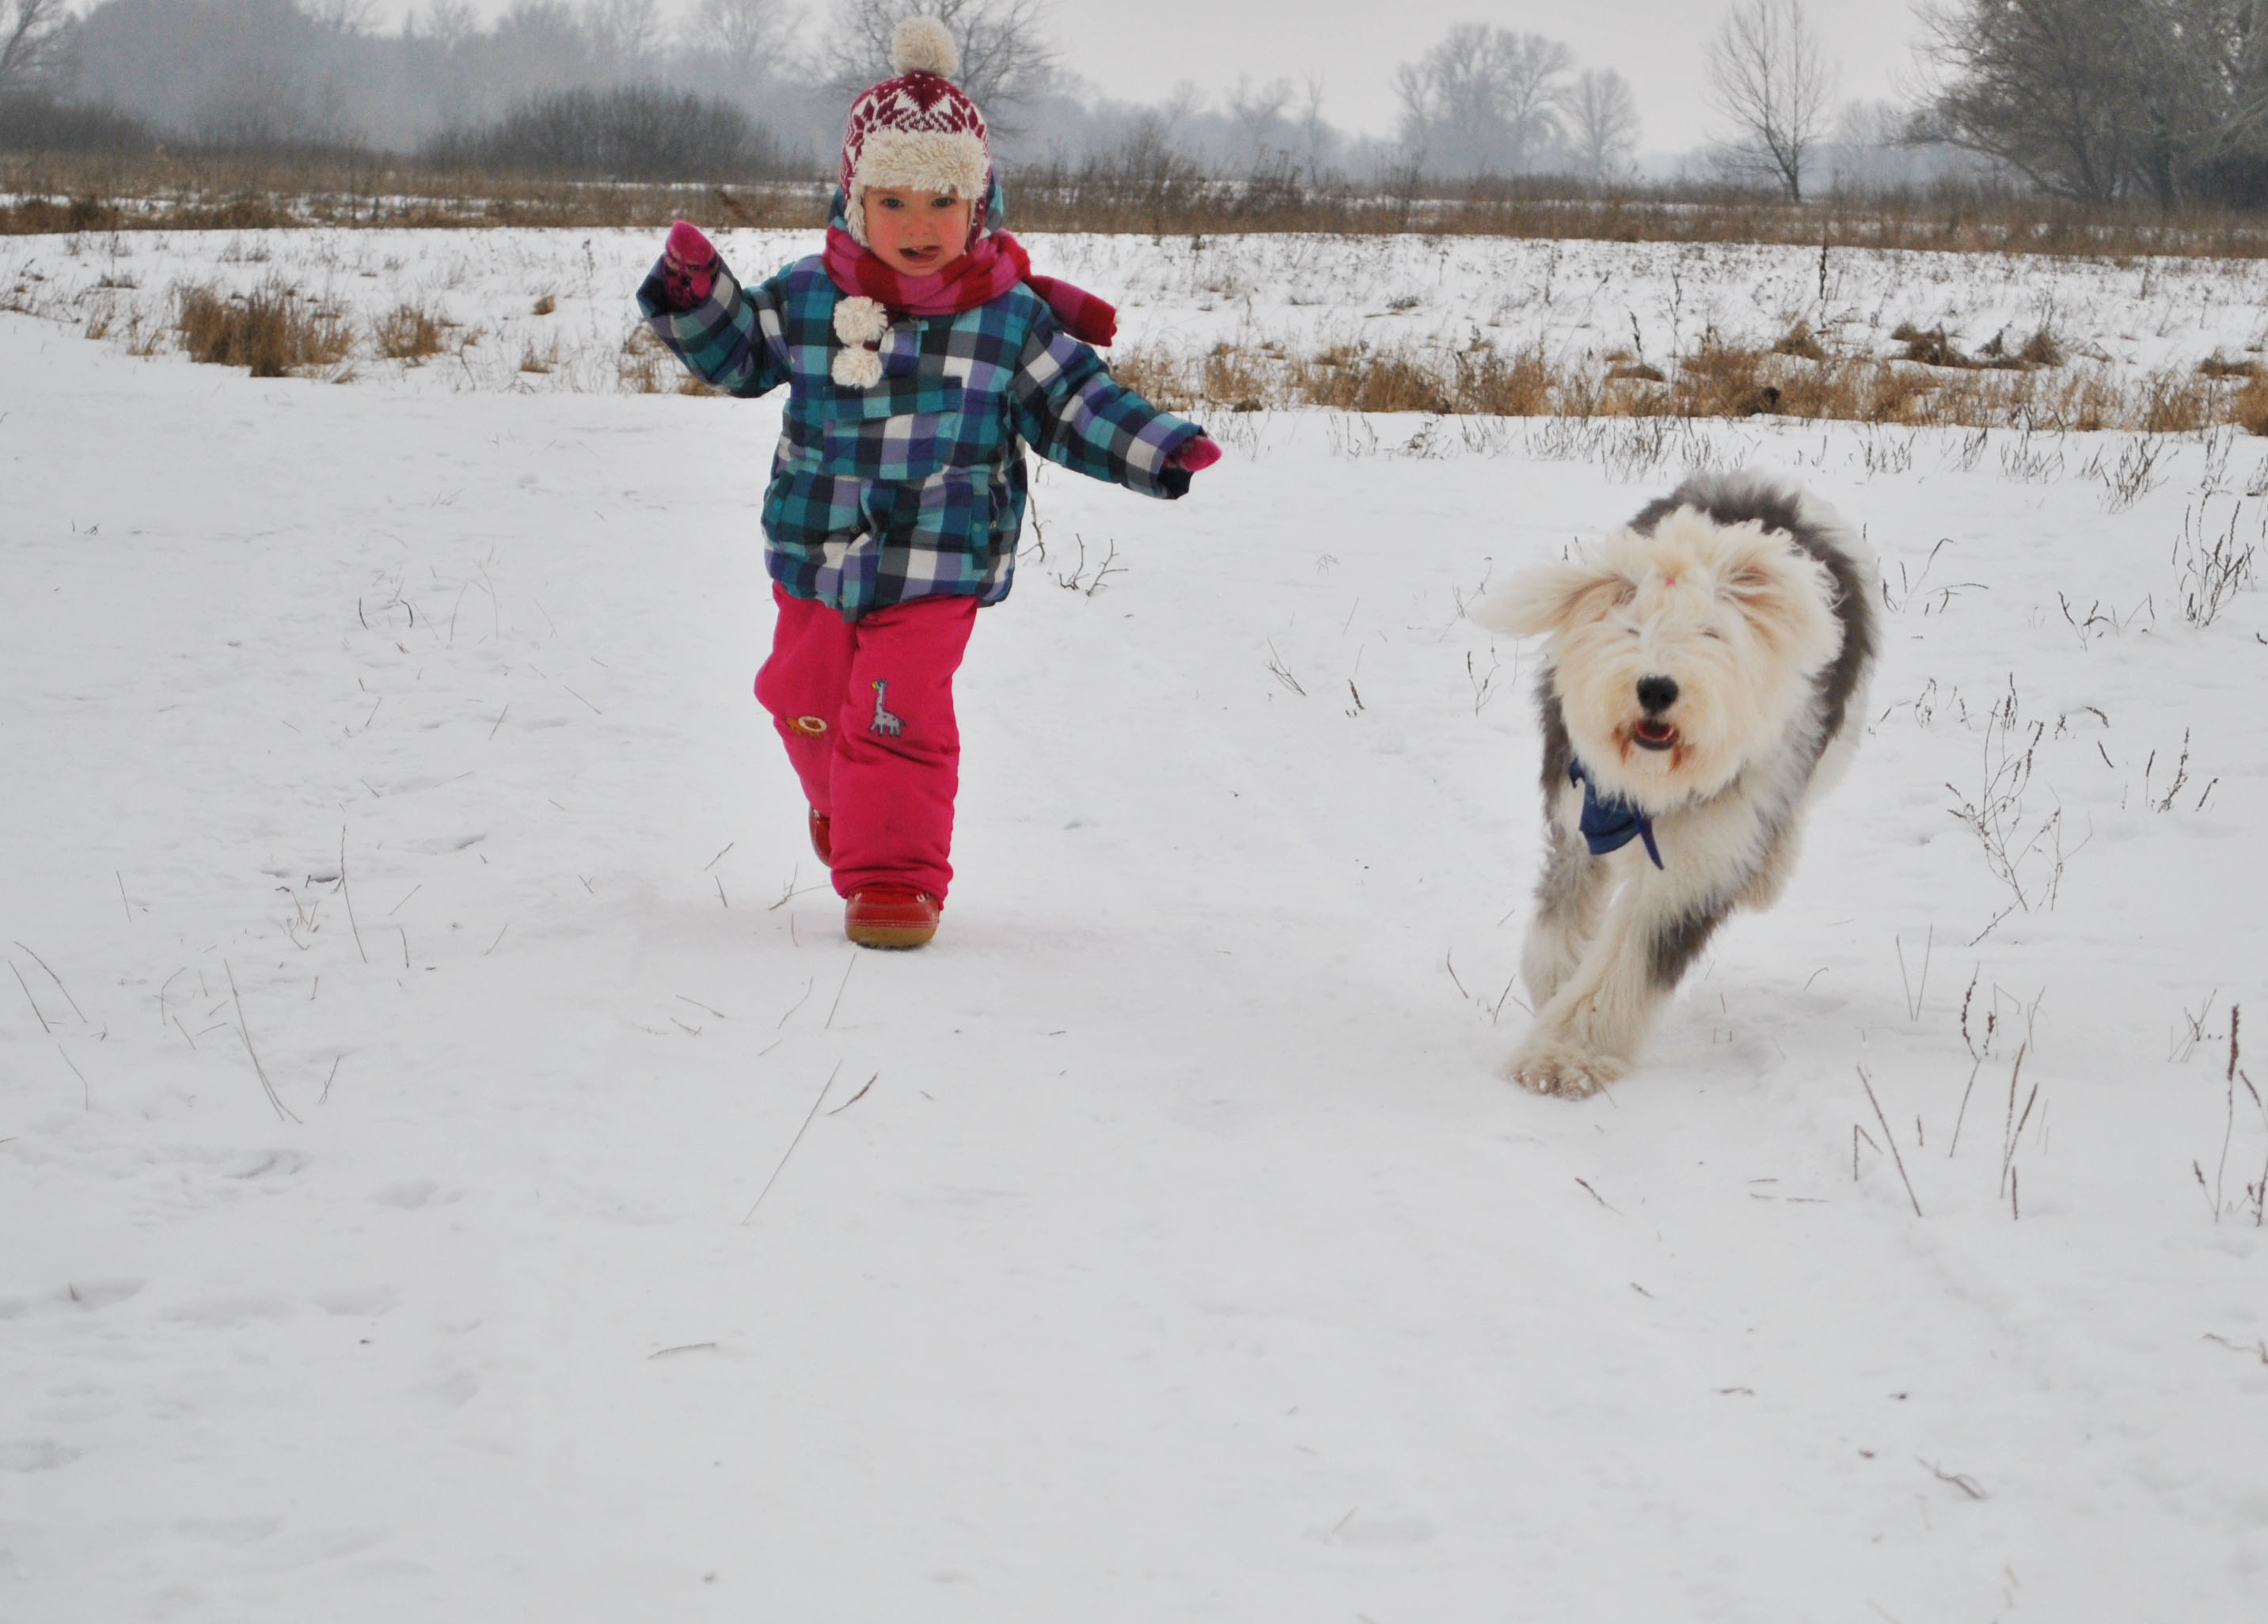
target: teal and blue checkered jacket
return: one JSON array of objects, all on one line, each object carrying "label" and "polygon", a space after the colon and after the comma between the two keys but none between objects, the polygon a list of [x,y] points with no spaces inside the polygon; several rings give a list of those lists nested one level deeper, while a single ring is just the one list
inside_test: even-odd
[{"label": "teal and blue checkered jacket", "polygon": [[657,268],[639,290],[639,304],[657,336],[699,378],[737,396],[756,397],[785,382],[790,391],[762,512],[770,575],[793,596],[825,602],[848,618],[930,595],[974,596],[990,605],[1009,593],[1027,495],[1024,444],[1070,469],[1169,500],[1186,493],[1190,476],[1167,459],[1200,430],[1116,384],[1093,349],[1064,334],[1047,305],[1025,284],[955,316],[901,317],[880,342],[884,377],[869,389],[844,388],[830,378],[838,290],[815,255],[746,289],[721,264],[708,299],[688,311],[671,310]]}]

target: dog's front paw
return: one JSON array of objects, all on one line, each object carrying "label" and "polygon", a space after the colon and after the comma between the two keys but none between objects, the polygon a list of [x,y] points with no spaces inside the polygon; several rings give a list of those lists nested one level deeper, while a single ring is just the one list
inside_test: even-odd
[{"label": "dog's front paw", "polygon": [[1523,1049],[1508,1069],[1511,1079],[1536,1093],[1569,1099],[1586,1098],[1625,1074],[1626,1063],[1614,1057],[1587,1053],[1568,1047],[1546,1044]]}]

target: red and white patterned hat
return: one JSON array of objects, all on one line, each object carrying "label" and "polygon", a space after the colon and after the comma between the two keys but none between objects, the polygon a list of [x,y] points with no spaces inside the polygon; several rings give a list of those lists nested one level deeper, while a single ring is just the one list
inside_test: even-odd
[{"label": "red and white patterned hat", "polygon": [[839,178],[845,199],[848,230],[862,246],[868,246],[863,195],[870,187],[948,192],[981,202],[986,195],[990,163],[986,122],[975,103],[946,77],[958,68],[958,50],[948,30],[935,18],[917,15],[897,24],[892,58],[901,75],[868,89],[853,102],[847,122]]}]

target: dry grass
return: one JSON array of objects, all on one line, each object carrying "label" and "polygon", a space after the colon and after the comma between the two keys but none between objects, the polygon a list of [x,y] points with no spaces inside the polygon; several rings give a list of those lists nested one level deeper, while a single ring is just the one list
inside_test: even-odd
[{"label": "dry grass", "polygon": [[333,366],[353,350],[353,332],[336,313],[313,305],[289,285],[273,279],[246,295],[225,295],[204,284],[177,289],[176,331],[194,361],[247,368],[254,378],[281,378],[302,369]]},{"label": "dry grass", "polygon": [[1926,331],[1903,322],[1892,331],[1892,339],[1906,346],[1898,358],[1930,366],[1959,370],[1982,368],[2012,371],[2064,366],[2069,358],[2062,343],[2051,331],[2043,327],[2011,350],[2005,334],[1996,334],[1972,356],[1961,351],[1950,340],[1942,326]]},{"label": "dry grass", "polygon": [[1784,392],[1769,353],[1709,340],[1683,362],[1665,397],[1631,415],[1664,415],[1680,417],[1744,418],[1778,411]]},{"label": "dry grass", "polygon": [[1668,372],[1624,360],[1556,364],[1537,348],[1501,354],[1484,342],[1460,351],[1341,343],[1300,356],[1274,347],[1221,345],[1198,358],[1151,348],[1129,349],[1113,361],[1114,376],[1167,408],[1200,414],[1312,407],[1364,412],[1579,419],[1778,418],[1917,427],[2007,428],[2046,432],[2117,430],[2178,434],[2231,422],[2268,434],[2268,378],[2163,371],[2123,381],[2106,366],[2051,366],[2012,357],[1954,365],[1788,352],[1786,338],[1769,348],[1749,348],[1708,339]]},{"label": "dry grass", "polygon": [[1451,353],[1404,345],[1339,344],[1299,356],[1274,348],[1222,344],[1196,361],[1159,349],[1137,348],[1123,352],[1113,362],[1114,376],[1167,409],[1209,409],[1246,413],[1297,405],[1364,412],[1527,416],[1551,414],[1555,376],[1539,349],[1504,356],[1484,343]]},{"label": "dry grass", "polygon": [[[1011,176],[1012,208],[1019,230],[1137,232],[1154,236],[1236,231],[1491,235],[1521,239],[1696,243],[1737,242],[2115,258],[2154,254],[2268,259],[2268,217],[2226,210],[2093,207],[2015,192],[1946,187],[1896,197],[1838,197],[1802,208],[1740,191],[1689,186],[1624,193],[1546,179],[1450,187],[1307,185],[1283,174],[1226,182],[1179,173],[1163,179],[1039,165]],[[162,152],[134,155],[0,154],[0,193],[23,200],[0,208],[0,234],[335,225],[452,228],[486,224],[654,227],[685,214],[725,225],[812,229],[823,225],[830,184],[823,180],[676,186],[549,180],[442,171],[386,154],[276,159]]]},{"label": "dry grass", "polygon": [[2268,376],[2256,375],[2246,381],[2229,403],[2228,419],[2252,434],[2268,436]]},{"label": "dry grass", "polygon": [[1813,361],[1821,361],[1828,358],[1827,352],[1814,334],[1808,321],[1799,320],[1785,334],[1771,346],[1772,353]]},{"label": "dry grass", "polygon": [[1892,331],[1892,339],[1906,346],[1900,358],[1925,365],[1942,368],[1966,369],[1978,364],[1951,343],[1942,327],[1926,331],[1918,330],[1909,323],[1901,323]]},{"label": "dry grass", "polygon": [[[2037,366],[2059,367],[2066,364],[2068,357],[2062,343],[2051,331],[2043,327],[2025,341],[2017,352],[2017,357],[2021,362]],[[1996,349],[2000,341],[1996,337],[1987,349]]]},{"label": "dry grass", "polygon": [[440,172],[382,155],[364,158],[288,159],[162,153],[154,155],[0,154],[0,191],[21,201],[0,207],[0,234],[196,230],[244,231],[312,225],[449,229],[486,225],[568,226],[665,226],[674,217],[691,214],[727,224],[822,228],[828,192],[823,182],[771,182],[734,187],[587,183]]},{"label": "dry grass", "polygon": [[406,302],[373,322],[372,339],[377,352],[382,358],[416,362],[439,353],[445,349],[443,334],[446,322],[422,308]]},{"label": "dry grass", "polygon": [[631,393],[660,393],[668,391],[683,375],[681,364],[649,328],[642,325],[632,331],[616,360],[617,377],[622,387]]}]

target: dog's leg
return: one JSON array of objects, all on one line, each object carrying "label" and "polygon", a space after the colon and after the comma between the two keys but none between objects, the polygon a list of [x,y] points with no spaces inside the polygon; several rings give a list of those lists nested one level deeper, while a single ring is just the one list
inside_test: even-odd
[{"label": "dog's leg", "polygon": [[1597,930],[1599,916],[1609,889],[1606,864],[1593,856],[1573,826],[1555,819],[1550,828],[1545,867],[1536,886],[1535,913],[1523,944],[1521,973],[1534,1010],[1541,1011],[1579,964]]},{"label": "dog's leg", "polygon": [[1644,868],[1640,854],[1617,865],[1629,872],[1580,961],[1537,1014],[1536,1024],[1512,1064],[1512,1078],[1538,1092],[1578,1099],[1623,1076],[1646,1039],[1663,1003],[1731,908],[1734,892],[1712,885],[1705,874],[1681,879],[1675,869],[1662,873]]}]

